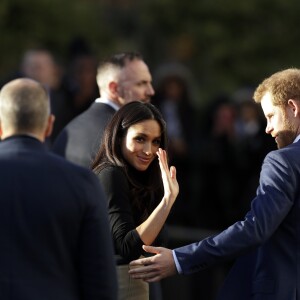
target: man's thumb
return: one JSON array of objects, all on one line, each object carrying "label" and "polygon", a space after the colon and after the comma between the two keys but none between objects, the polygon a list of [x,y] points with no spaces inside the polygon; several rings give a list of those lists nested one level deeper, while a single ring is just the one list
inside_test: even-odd
[{"label": "man's thumb", "polygon": [[145,251],[149,253],[156,254],[157,254],[161,252],[160,249],[160,247],[156,247],[144,245],[142,246],[144,250]]}]

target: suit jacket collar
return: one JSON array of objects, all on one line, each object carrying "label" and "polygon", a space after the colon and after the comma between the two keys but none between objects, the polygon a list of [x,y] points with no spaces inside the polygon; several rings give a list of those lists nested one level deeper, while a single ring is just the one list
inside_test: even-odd
[{"label": "suit jacket collar", "polygon": [[11,136],[6,138],[0,142],[0,150],[12,146],[22,148],[29,148],[41,151],[45,151],[47,150],[46,145],[36,138],[32,136],[23,134],[25,135],[17,135]]},{"label": "suit jacket collar", "polygon": [[116,111],[120,108],[118,105],[109,99],[101,97],[102,98],[98,98],[94,101],[97,103],[103,103],[110,106],[111,107]]},{"label": "suit jacket collar", "polygon": [[298,135],[294,141],[294,143],[298,142],[300,139],[300,135]]}]

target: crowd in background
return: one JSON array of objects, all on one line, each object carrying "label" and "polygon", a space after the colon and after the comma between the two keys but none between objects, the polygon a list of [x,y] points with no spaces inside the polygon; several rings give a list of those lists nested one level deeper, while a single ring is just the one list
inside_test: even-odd
[{"label": "crowd in background", "polygon": [[[265,134],[265,120],[260,108],[252,99],[252,89],[243,87],[232,94],[218,94],[216,84],[216,94],[206,101],[207,104],[198,109],[195,88],[197,80],[186,66],[178,63],[163,63],[157,70],[152,70],[155,93],[152,101],[161,111],[167,123],[169,140],[168,149],[170,164],[175,165],[178,171],[178,180],[180,184],[180,195],[168,220],[169,224],[219,230],[227,226],[245,214],[258,184],[259,170],[264,156],[271,150],[275,149],[275,144],[271,137]],[[77,40],[70,45],[70,53],[68,63],[62,64],[51,51],[45,48],[38,48],[28,49],[24,54],[17,70],[13,70],[6,78],[2,78],[2,85],[13,78],[24,77],[33,78],[44,84],[50,93],[52,111],[56,118],[53,133],[48,142],[50,149],[54,140],[65,125],[82,112],[100,95],[96,82],[97,58],[83,41]]]}]

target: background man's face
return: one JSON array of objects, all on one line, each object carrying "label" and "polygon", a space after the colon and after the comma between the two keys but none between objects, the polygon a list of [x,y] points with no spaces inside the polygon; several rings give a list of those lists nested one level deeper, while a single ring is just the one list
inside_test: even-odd
[{"label": "background man's face", "polygon": [[120,74],[120,78],[118,86],[118,91],[120,99],[119,99],[122,104],[123,105],[129,102],[139,100],[145,102],[149,102],[154,94],[154,90],[152,86],[152,77],[147,66],[143,61],[139,60],[134,60],[127,63],[127,64]]}]

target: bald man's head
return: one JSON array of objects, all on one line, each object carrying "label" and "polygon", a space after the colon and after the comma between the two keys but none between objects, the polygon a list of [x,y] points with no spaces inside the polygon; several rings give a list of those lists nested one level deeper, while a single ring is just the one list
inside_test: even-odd
[{"label": "bald man's head", "polygon": [[5,85],[4,85],[0,92],[0,118],[2,135],[7,136],[15,134],[27,134],[40,135],[45,131],[48,124],[48,120],[50,115],[50,104],[47,92],[41,84],[33,80],[25,78],[21,78],[11,81]]}]

